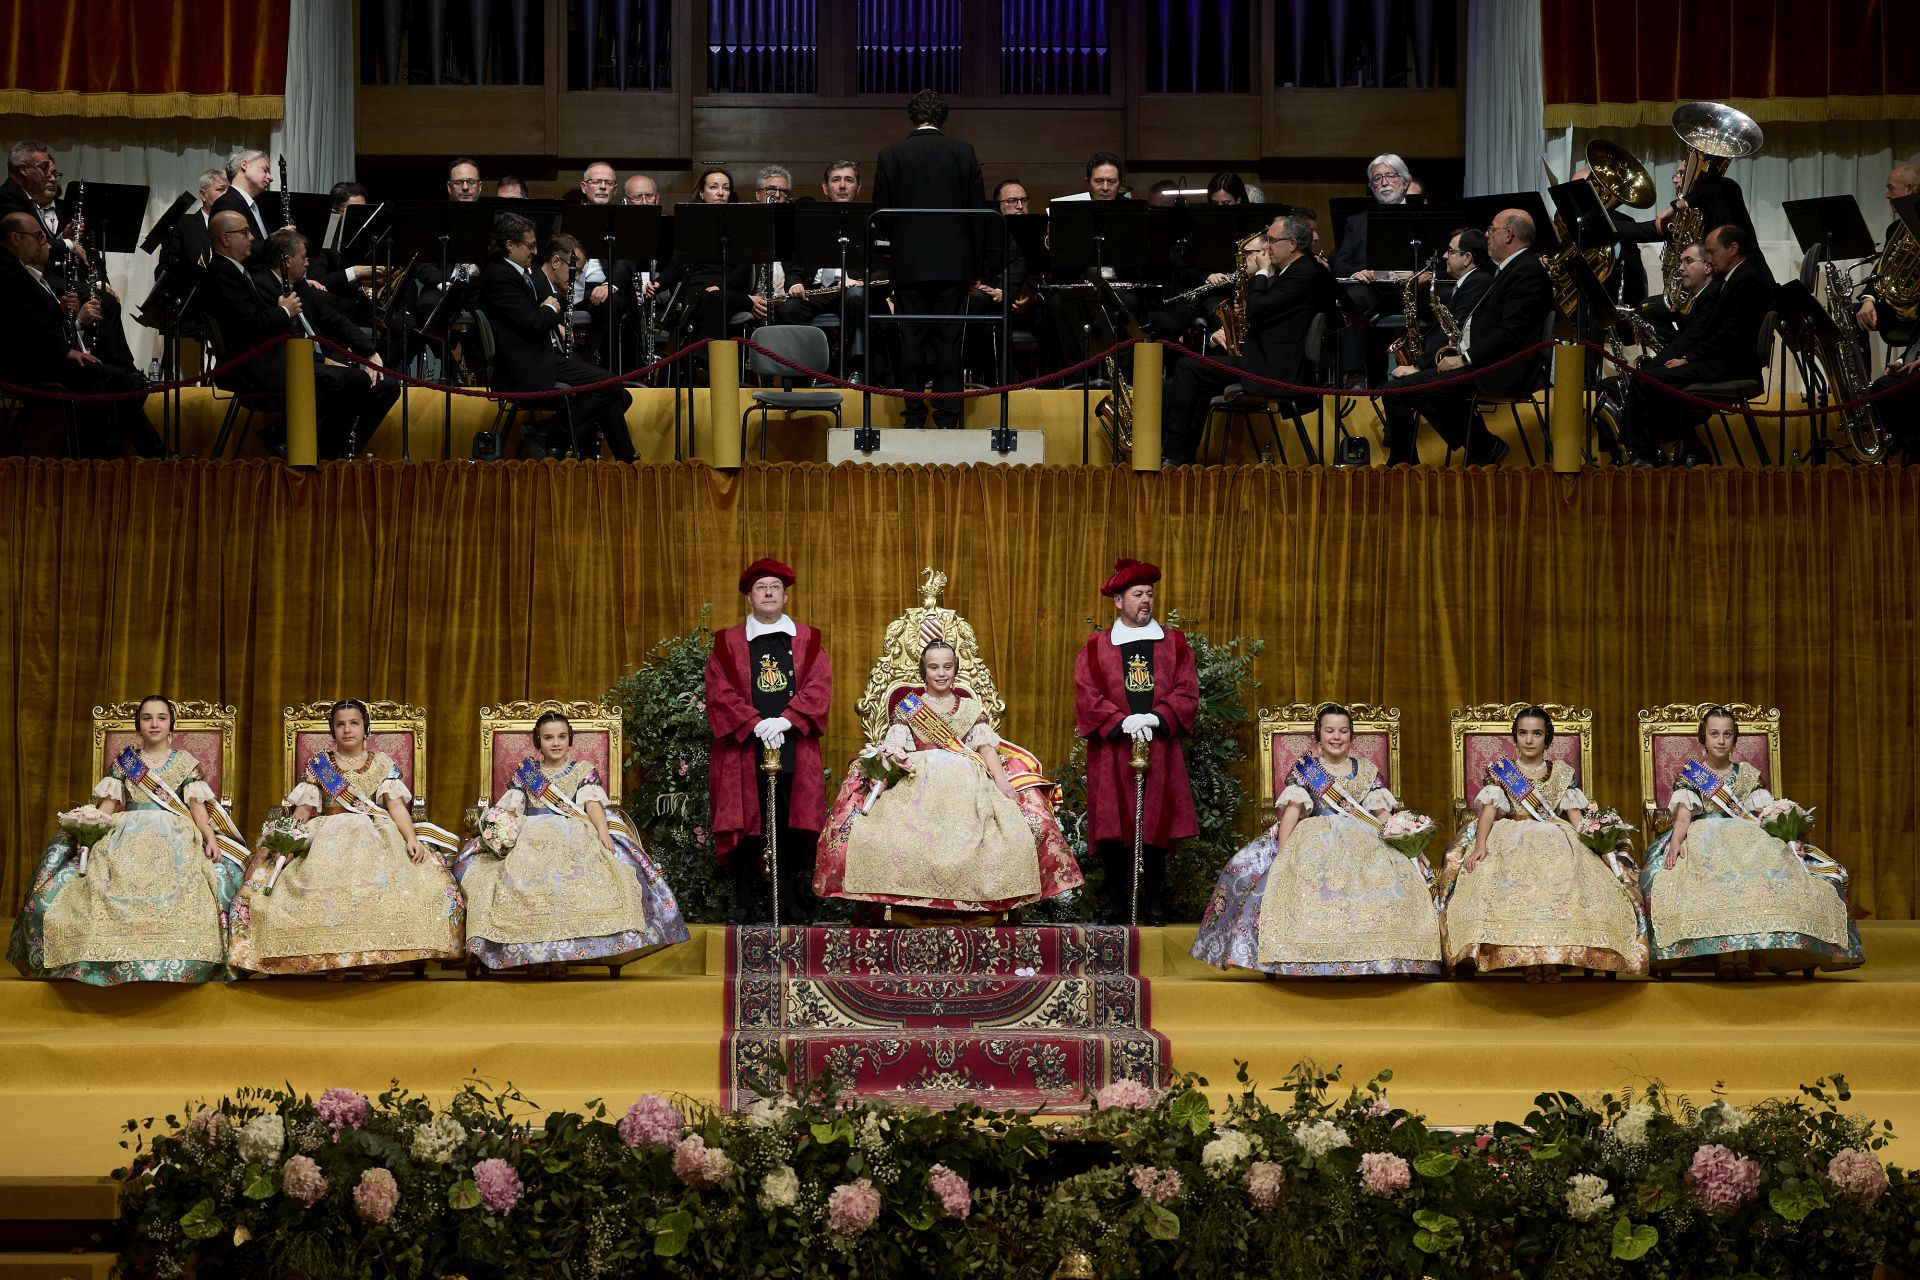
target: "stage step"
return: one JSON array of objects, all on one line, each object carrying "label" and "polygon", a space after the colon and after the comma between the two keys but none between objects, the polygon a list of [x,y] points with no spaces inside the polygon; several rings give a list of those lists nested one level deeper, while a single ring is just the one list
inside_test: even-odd
[{"label": "stage step", "polygon": [[88,1251],[97,1241],[96,1236],[119,1215],[119,1184],[97,1177],[0,1176],[0,1280],[16,1277],[109,1277],[117,1255]]},{"label": "stage step", "polygon": [[89,1252],[43,1252],[39,1253],[0,1253],[0,1280],[112,1280],[118,1259],[116,1254]]}]

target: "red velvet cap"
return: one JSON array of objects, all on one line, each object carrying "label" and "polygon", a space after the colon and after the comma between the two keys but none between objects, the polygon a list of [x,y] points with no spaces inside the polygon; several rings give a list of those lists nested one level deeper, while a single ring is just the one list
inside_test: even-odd
[{"label": "red velvet cap", "polygon": [[1159,566],[1128,558],[1123,558],[1116,561],[1113,572],[1101,586],[1101,592],[1104,596],[1113,597],[1136,585],[1157,583],[1161,577]]},{"label": "red velvet cap", "polygon": [[762,558],[747,566],[742,572],[739,579],[739,592],[744,595],[749,592],[754,582],[762,578],[770,576],[778,578],[784,586],[791,588],[795,580],[794,571],[787,565],[777,560],[769,558]]}]

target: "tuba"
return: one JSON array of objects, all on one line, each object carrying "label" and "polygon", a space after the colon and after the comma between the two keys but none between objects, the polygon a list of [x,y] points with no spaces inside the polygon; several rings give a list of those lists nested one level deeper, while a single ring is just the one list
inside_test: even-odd
[{"label": "tuba", "polygon": [[1680,197],[1676,201],[1660,263],[1669,307],[1678,313],[1690,300],[1678,282],[1679,259],[1685,245],[1701,238],[1705,231],[1703,212],[1693,207],[1688,199],[1701,176],[1723,174],[1733,160],[1753,155],[1762,147],[1765,137],[1759,125],[1744,113],[1723,104],[1702,101],[1683,104],[1671,116],[1671,127],[1689,150],[1683,166]]},{"label": "tuba", "polygon": [[1920,246],[1903,222],[1897,222],[1883,247],[1874,284],[1875,295],[1904,319],[1911,319],[1920,312]]},{"label": "tuba", "polygon": [[[1838,267],[1832,262],[1823,263],[1828,293],[1828,305],[1833,321],[1833,335],[1822,346],[1821,356],[1828,369],[1835,395],[1843,403],[1861,399],[1869,390],[1869,378],[1853,320],[1850,293]],[[1863,462],[1877,463],[1885,460],[1889,438],[1880,421],[1877,407],[1868,403],[1844,410],[1839,415],[1857,457]]]},{"label": "tuba", "polygon": [[[1603,208],[1609,212],[1618,207],[1646,208],[1652,204],[1655,195],[1652,181],[1644,167],[1632,154],[1615,144],[1597,138],[1590,141],[1584,151],[1591,184]],[[1553,283],[1556,307],[1571,320],[1578,314],[1580,300],[1563,263],[1572,255],[1581,252],[1575,244],[1569,243],[1544,261]],[[1583,253],[1596,279],[1605,282],[1612,276],[1617,260],[1613,244],[1588,250]],[[1563,218],[1556,214],[1553,227],[1564,242],[1571,239]]]}]

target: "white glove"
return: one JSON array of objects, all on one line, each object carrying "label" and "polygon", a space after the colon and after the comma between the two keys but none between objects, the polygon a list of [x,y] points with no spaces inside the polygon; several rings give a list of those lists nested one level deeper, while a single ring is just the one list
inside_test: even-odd
[{"label": "white glove", "polygon": [[774,717],[760,720],[754,727],[754,732],[759,738],[763,746],[769,748],[779,748],[783,745],[786,734],[793,728],[791,721],[785,717]]},{"label": "white glove", "polygon": [[1159,727],[1160,721],[1155,713],[1140,713],[1127,716],[1122,723],[1122,732],[1139,741],[1148,742],[1152,740],[1154,728]]}]

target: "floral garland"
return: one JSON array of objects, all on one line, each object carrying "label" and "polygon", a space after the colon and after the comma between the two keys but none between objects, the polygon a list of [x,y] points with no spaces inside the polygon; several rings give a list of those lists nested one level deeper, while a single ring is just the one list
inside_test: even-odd
[{"label": "floral garland", "polygon": [[497,1276],[1046,1277],[1077,1254],[1100,1276],[1338,1277],[1856,1275],[1866,1263],[1916,1256],[1916,1184],[1878,1159],[1891,1127],[1841,1113],[1847,1086],[1838,1076],[1743,1112],[1719,1100],[1701,1109],[1657,1086],[1587,1102],[1565,1093],[1542,1094],[1526,1122],[1467,1131],[1434,1127],[1387,1099],[1388,1072],[1338,1098],[1338,1073],[1299,1066],[1284,1085],[1292,1103],[1276,1109],[1248,1085],[1217,1115],[1191,1075],[1160,1091],[1127,1080],[1101,1090],[1087,1116],[1054,1120],[964,1105],[941,1113],[834,1097],[762,1100],[738,1115],[649,1094],[616,1117],[601,1103],[532,1123],[524,1096],[471,1083],[443,1110],[396,1086],[373,1100],[339,1088],[313,1098],[249,1089],[178,1122],[136,1124],[116,1241],[128,1274],[371,1277]]}]

